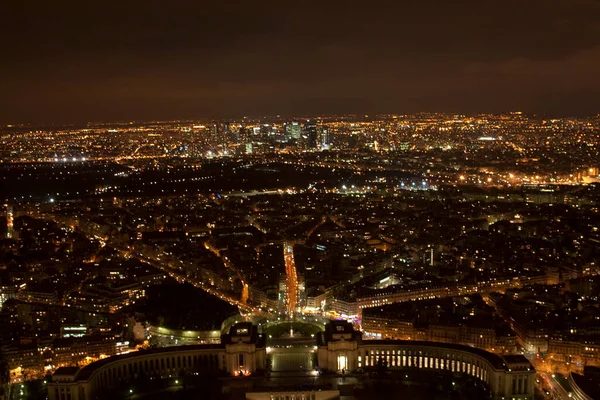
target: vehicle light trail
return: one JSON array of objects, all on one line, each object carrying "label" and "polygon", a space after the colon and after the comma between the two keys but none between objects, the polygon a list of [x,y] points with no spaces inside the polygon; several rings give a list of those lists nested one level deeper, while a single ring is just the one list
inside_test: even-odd
[{"label": "vehicle light trail", "polygon": [[289,242],[284,242],[284,257],[286,272],[286,297],[287,301],[286,306],[288,317],[292,319],[297,308],[298,294],[298,285],[297,276],[293,252],[293,243]]}]

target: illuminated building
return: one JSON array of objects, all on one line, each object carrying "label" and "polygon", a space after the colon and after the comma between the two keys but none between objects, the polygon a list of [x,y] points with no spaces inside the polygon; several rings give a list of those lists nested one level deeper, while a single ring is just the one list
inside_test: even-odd
[{"label": "illuminated building", "polygon": [[59,368],[52,377],[52,382],[48,384],[48,395],[50,400],[85,400],[95,398],[99,395],[117,387],[124,381],[130,381],[141,373],[152,376],[163,377],[185,373],[195,373],[224,370],[235,376],[249,376],[258,369],[264,369],[266,365],[265,337],[258,334],[257,327],[249,323],[240,323],[231,327],[229,334],[223,336],[221,344],[194,345],[153,349],[141,352],[135,352],[102,359],[80,369],[71,367]]},{"label": "illuminated building", "polygon": [[330,148],[331,144],[331,135],[328,127],[324,126],[320,128],[320,145],[321,149],[326,149]]},{"label": "illuminated building", "polygon": [[347,371],[384,365],[391,369],[414,369],[434,371],[446,371],[453,374],[464,374],[472,376],[487,384],[492,392],[492,399],[502,399],[507,398],[523,400],[533,400],[534,396],[535,370],[524,356],[518,355],[502,356],[466,346],[422,341],[362,340],[360,332],[355,331],[350,323],[343,321],[332,321],[318,337],[318,358],[320,367],[335,371]]},{"label": "illuminated building", "polygon": [[291,391],[279,390],[281,391],[257,392],[252,392],[246,393],[246,400],[285,400],[289,399],[304,400],[336,400],[340,398],[340,392],[337,390],[321,390],[317,391],[311,390],[297,390]]},{"label": "illuminated building", "polygon": [[302,134],[302,126],[297,122],[292,122],[286,125],[286,132],[288,139],[292,139],[297,140],[301,138]]},{"label": "illuminated building", "polygon": [[307,139],[308,143],[308,148],[312,149],[316,149],[318,146],[318,134],[316,125],[314,121],[312,120],[308,120],[304,126],[304,133]]},{"label": "illuminated building", "polygon": [[[533,400],[535,371],[529,362],[522,355],[502,356],[465,346],[419,341],[362,340],[360,332],[355,331],[350,323],[343,321],[332,321],[317,336],[317,345],[314,350],[310,348],[303,349],[307,354],[316,350],[319,368],[326,370],[342,372],[384,365],[391,370],[418,370],[425,372],[445,373],[449,376],[463,375],[475,378],[488,386],[494,399],[512,398],[520,400]],[[61,368],[57,370],[48,386],[49,400],[84,400],[94,398],[126,382],[131,382],[140,374],[162,378],[182,374],[195,374],[205,371],[225,370],[233,376],[249,376],[259,369],[265,368],[268,352],[289,350],[293,349],[271,349],[265,347],[266,339],[257,333],[257,327],[249,323],[239,323],[232,327],[229,335],[225,335],[221,344],[171,347],[131,353],[103,359],[82,368]],[[280,394],[271,393],[271,397],[285,395],[289,391],[283,390]],[[261,393],[247,397],[261,399]]]},{"label": "illuminated building", "polygon": [[65,338],[72,337],[82,337],[86,335],[87,333],[87,326],[83,324],[74,324],[72,325],[65,325],[61,326],[61,337]]},{"label": "illuminated building", "polygon": [[12,239],[14,235],[13,221],[14,217],[13,212],[13,208],[12,206],[7,204],[6,206],[5,204],[6,210],[7,219],[6,238],[8,239]]}]

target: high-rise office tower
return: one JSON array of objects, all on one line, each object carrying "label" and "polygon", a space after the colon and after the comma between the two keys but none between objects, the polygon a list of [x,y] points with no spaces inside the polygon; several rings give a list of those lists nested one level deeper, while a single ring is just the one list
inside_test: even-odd
[{"label": "high-rise office tower", "polygon": [[330,133],[327,127],[321,127],[320,134],[320,145],[321,149],[328,149],[331,145],[331,138]]},{"label": "high-rise office tower", "polygon": [[304,133],[307,139],[308,147],[308,148],[312,149],[316,149],[318,146],[318,141],[317,128],[316,123],[312,120],[307,120],[306,124],[304,126]]},{"label": "high-rise office tower", "polygon": [[302,129],[301,125],[297,122],[292,122],[287,124],[286,125],[286,132],[288,140],[291,139],[298,140],[301,138],[302,134]]}]

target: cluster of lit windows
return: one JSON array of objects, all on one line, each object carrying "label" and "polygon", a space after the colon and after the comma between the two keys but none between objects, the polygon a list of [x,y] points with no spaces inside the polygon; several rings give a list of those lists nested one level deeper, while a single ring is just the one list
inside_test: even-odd
[{"label": "cluster of lit windows", "polygon": [[[423,355],[422,352],[399,350],[370,350],[364,357],[364,366],[368,367],[375,366],[379,363],[383,362],[390,367],[415,367],[429,369],[439,369],[466,373],[474,376],[484,381],[487,381],[487,368],[478,360],[470,362],[450,354],[445,356],[437,355]],[[363,356],[358,356],[358,366],[362,368]]]},{"label": "cluster of lit windows", "polygon": [[292,394],[274,394],[270,395],[270,400],[315,400],[317,396],[313,393],[294,393]]}]

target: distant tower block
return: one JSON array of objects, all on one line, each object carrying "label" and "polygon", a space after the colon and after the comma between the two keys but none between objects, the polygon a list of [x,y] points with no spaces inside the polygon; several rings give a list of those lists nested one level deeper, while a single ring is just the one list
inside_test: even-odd
[{"label": "distant tower block", "polygon": [[7,223],[6,238],[8,239],[12,239],[14,235],[14,226],[13,228],[14,216],[13,208],[12,206],[7,204],[6,206],[5,204],[7,216]]}]

